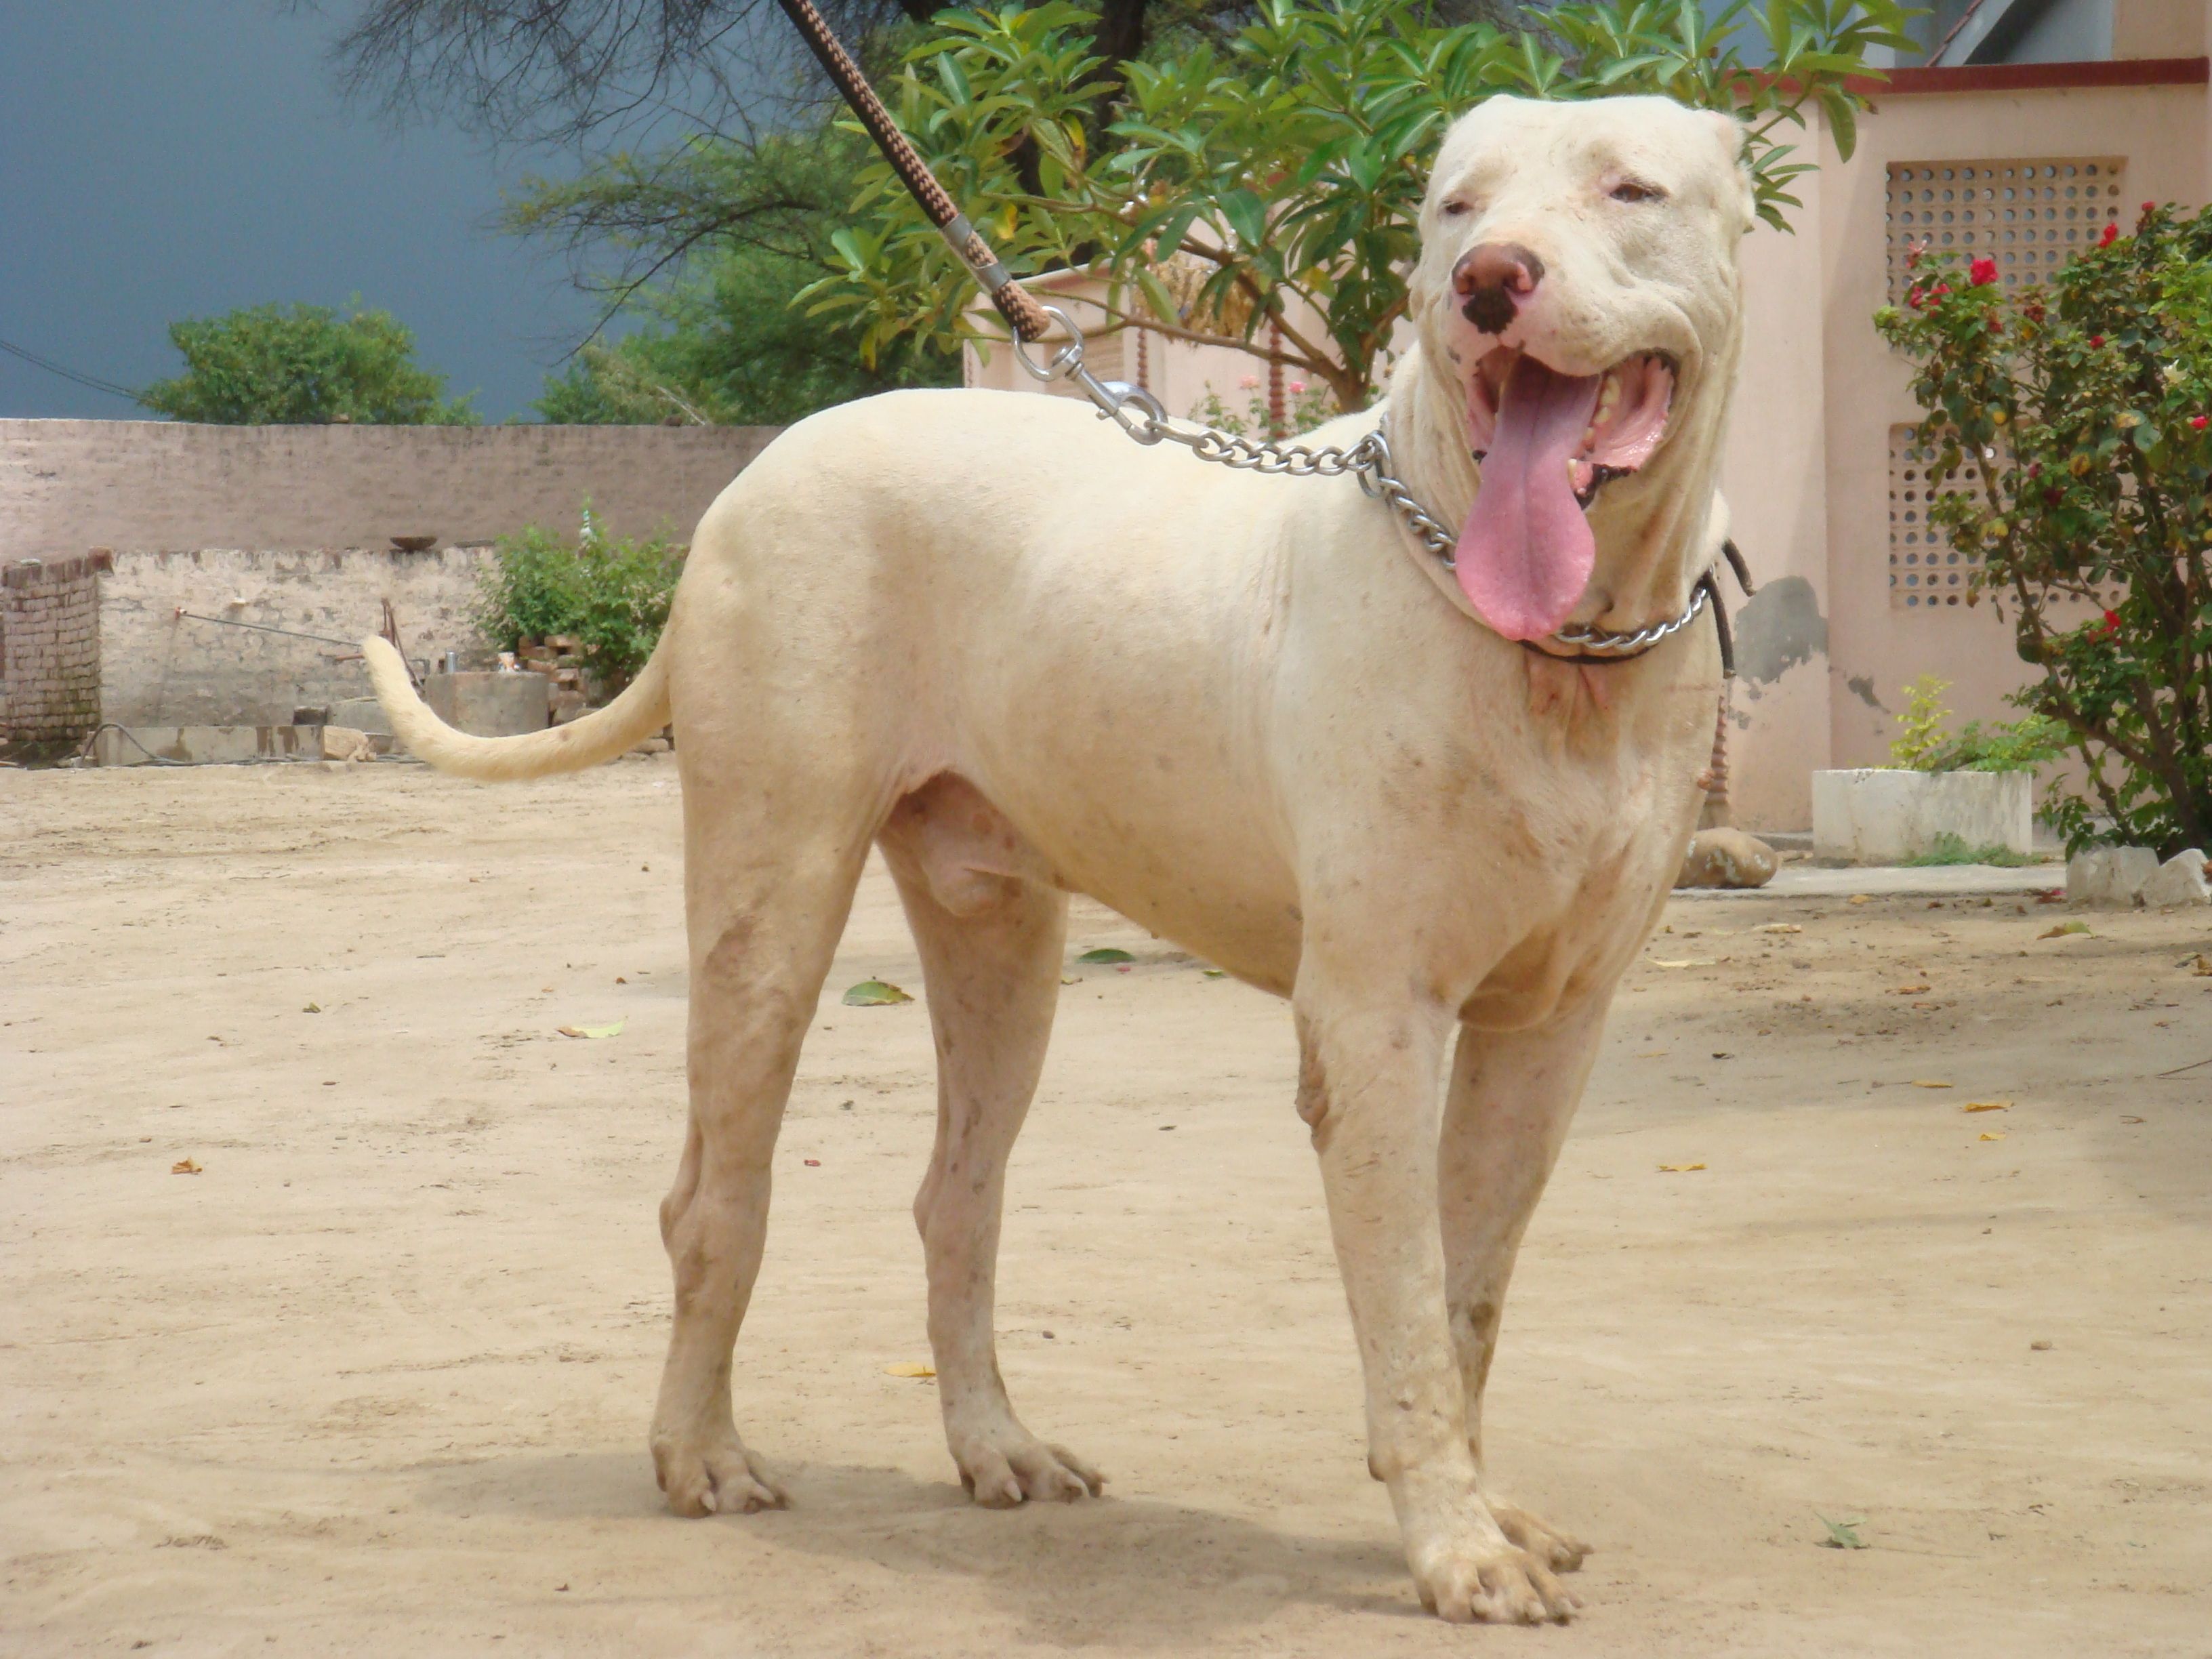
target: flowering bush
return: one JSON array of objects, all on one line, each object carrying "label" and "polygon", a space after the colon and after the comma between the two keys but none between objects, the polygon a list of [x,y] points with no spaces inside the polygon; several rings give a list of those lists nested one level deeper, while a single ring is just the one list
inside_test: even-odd
[{"label": "flowering bush", "polygon": [[2013,620],[2020,657],[2041,672],[2012,702],[2064,727],[2084,764],[2086,790],[2062,792],[2048,809],[2072,848],[2104,838],[2156,847],[2162,854],[2212,844],[2212,210],[2190,215],[2146,203],[2132,235],[2107,225],[2098,245],[2042,284],[2005,295],[1996,261],[1916,253],[1905,304],[1877,312],[1876,327],[1913,361],[1925,437],[1937,453],[1928,471],[1927,520],[1978,561],[1968,603],[1987,597]]},{"label": "flowering bush", "polygon": [[1242,436],[1278,439],[1307,432],[1334,417],[1337,412],[1328,387],[1293,378],[1286,382],[1282,422],[1274,421],[1259,376],[1242,376],[1238,384],[1246,399],[1241,411],[1226,404],[1209,382],[1205,397],[1192,410],[1192,418],[1219,430]]}]

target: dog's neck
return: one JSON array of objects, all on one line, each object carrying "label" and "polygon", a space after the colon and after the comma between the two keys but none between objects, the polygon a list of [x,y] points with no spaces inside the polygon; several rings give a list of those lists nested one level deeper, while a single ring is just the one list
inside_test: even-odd
[{"label": "dog's neck", "polygon": [[[1588,595],[1570,621],[1626,632],[1678,615],[1687,606],[1694,583],[1712,566],[1726,529],[1714,509],[1714,492],[1727,405],[1735,375],[1741,331],[1732,330],[1718,350],[1680,386],[1668,438],[1650,465],[1636,474],[1606,483],[1587,513],[1597,542],[1597,558]],[[1425,347],[1417,344],[1395,366],[1389,384],[1387,431],[1398,477],[1437,520],[1454,530],[1465,521],[1480,486],[1480,470],[1469,448],[1464,377],[1447,362],[1444,373],[1431,372]]]}]

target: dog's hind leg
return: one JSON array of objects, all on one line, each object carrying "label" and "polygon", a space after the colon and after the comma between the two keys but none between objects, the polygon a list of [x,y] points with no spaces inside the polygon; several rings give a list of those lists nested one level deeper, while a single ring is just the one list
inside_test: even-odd
[{"label": "dog's hind leg", "polygon": [[1070,1451],[1037,1439],[1016,1417],[997,1364],[994,1323],[995,1264],[1000,1229],[1006,1162],[1037,1086],[1057,1000],[1067,902],[1065,893],[1024,872],[1029,860],[1010,824],[959,779],[941,779],[900,805],[881,837],[921,953],[937,1054],[939,1107],[934,1153],[913,1208],[927,1256],[929,1331],[949,1447],[963,1481],[979,1504],[1000,1508],[1041,1498],[1071,1500],[1100,1491],[1103,1477]]},{"label": "dog's hind leg", "polygon": [[673,1270],[676,1315],[650,1441],[659,1483],[675,1512],[689,1516],[781,1506],[786,1493],[736,1432],[731,1397],[732,1351],[759,1267],[770,1199],[770,1161],[801,1045],[850,905],[872,830],[865,809],[837,810],[821,779],[781,788],[711,789],[708,781],[733,772],[691,743],[685,752],[686,903],[690,945],[689,1122],[678,1175],[661,1208],[661,1229]]},{"label": "dog's hind leg", "polygon": [[[1439,1150],[1439,1208],[1446,1261],[1446,1302],[1464,1390],[1470,1449],[1480,1467],[1483,1396],[1498,1334],[1504,1297],[1521,1239],[1556,1160],[1599,1046],[1607,1000],[1601,998],[1573,1015],[1534,1030],[1498,1034],[1462,1026],[1456,1046]],[[1485,1492],[1498,1525],[1516,1545],[1556,1571],[1578,1568],[1589,1547]]]}]

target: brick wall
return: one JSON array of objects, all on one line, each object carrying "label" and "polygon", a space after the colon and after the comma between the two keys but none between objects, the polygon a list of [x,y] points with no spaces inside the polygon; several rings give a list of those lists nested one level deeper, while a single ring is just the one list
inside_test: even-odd
[{"label": "brick wall", "polygon": [[611,534],[648,535],[665,528],[685,542],[707,506],[775,434],[777,428],[517,425],[473,428],[358,426],[233,427],[167,422],[0,419],[0,560],[72,558],[90,548],[380,548],[398,535],[434,535],[442,545],[489,541],[532,523],[573,531],[586,496]]},{"label": "brick wall", "polygon": [[[448,648],[462,651],[465,666],[485,665],[486,653],[469,619],[479,576],[492,551],[482,545],[445,547],[413,554],[380,548],[118,551],[99,599],[98,691],[102,718],[125,726],[284,724],[297,707],[372,695],[364,667],[351,657],[362,635],[380,631],[383,601],[390,599],[409,657],[438,661]],[[326,636],[334,644],[233,625],[238,623]]]},{"label": "brick wall", "polygon": [[100,660],[98,595],[99,573],[109,561],[102,552],[58,561],[21,560],[0,570],[0,744],[55,744],[79,740],[99,723]]}]

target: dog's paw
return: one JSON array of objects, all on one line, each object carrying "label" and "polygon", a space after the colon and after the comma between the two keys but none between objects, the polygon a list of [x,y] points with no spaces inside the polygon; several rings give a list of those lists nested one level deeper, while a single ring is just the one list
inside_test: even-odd
[{"label": "dog's paw", "polygon": [[1510,1544],[1492,1548],[1466,1548],[1437,1553],[1413,1564],[1416,1586],[1423,1607],[1448,1622],[1535,1624],[1566,1621],[1580,1603],[1535,1554]]},{"label": "dog's paw", "polygon": [[1009,1509],[1027,1501],[1071,1501],[1100,1494],[1106,1480],[1097,1469],[1063,1447],[1048,1444],[1018,1429],[1004,1434],[962,1437],[951,1448],[963,1484],[979,1506]]},{"label": "dog's paw", "polygon": [[768,1466],[730,1431],[698,1444],[655,1437],[653,1449],[658,1481],[673,1513],[689,1517],[751,1512],[787,1507],[789,1495]]},{"label": "dog's paw", "polygon": [[1577,1571],[1592,1550],[1587,1543],[1553,1528],[1528,1512],[1510,1503],[1492,1499],[1489,1507],[1501,1530],[1511,1542],[1555,1573]]}]

